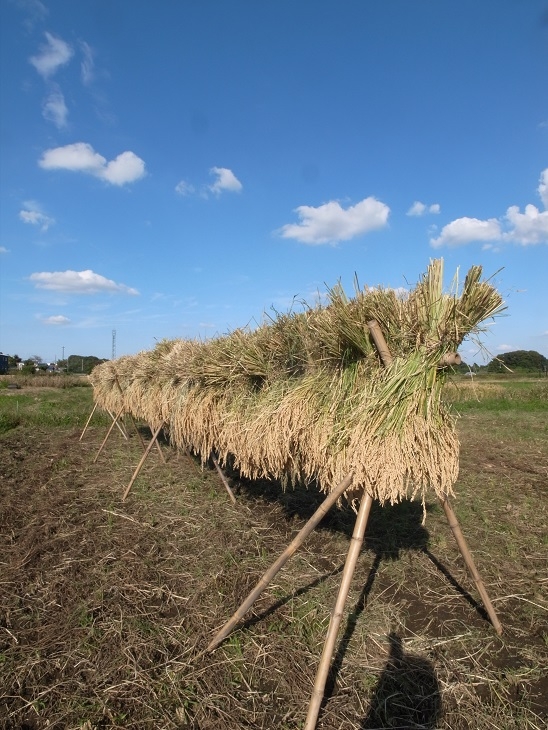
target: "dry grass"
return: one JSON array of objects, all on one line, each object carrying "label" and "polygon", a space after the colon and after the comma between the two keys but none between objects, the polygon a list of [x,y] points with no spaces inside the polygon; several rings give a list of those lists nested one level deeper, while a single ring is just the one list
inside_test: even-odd
[{"label": "dry grass", "polygon": [[[238,504],[231,506],[216,473],[167,448],[168,464],[162,465],[153,451],[125,504],[120,497],[141,452],[137,438],[126,442],[115,432],[97,464],[91,463],[106,429],[94,421],[82,444],[77,441],[92,403],[83,388],[80,427],[42,428],[25,423],[1,437],[0,548],[0,668],[3,683],[0,704],[0,727],[12,730],[156,729],[235,730],[246,727],[278,730],[302,727],[316,668],[338,586],[354,518],[350,509],[334,510],[266,590],[239,629],[211,657],[201,654],[216,629],[224,622],[321,501],[318,491],[298,488],[283,493],[275,482],[237,480]],[[499,639],[476,603],[476,594],[439,506],[428,502],[425,526],[419,503],[407,502],[373,510],[352,586],[318,728],[350,730],[396,727],[448,730],[540,730],[548,720],[545,668],[548,663],[546,513],[548,462],[546,412],[513,411],[464,413],[459,425],[462,453],[456,510],[476,561],[505,629]]]}]

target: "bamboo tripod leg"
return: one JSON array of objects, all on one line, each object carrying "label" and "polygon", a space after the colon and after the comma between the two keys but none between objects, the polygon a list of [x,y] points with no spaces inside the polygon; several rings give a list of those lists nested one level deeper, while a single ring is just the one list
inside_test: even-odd
[{"label": "bamboo tripod leg", "polygon": [[[156,438],[155,445],[155,446],[159,454],[161,460],[164,465],[166,462],[165,458],[160,445],[157,439]],[[152,434],[152,428],[150,428],[151,432]]]},{"label": "bamboo tripod leg", "polygon": [[[121,423],[117,420],[116,425],[118,429],[126,441],[127,439],[128,441],[128,437],[127,433]],[[107,410],[110,416],[114,421],[115,417],[111,411]]]},{"label": "bamboo tripod leg", "polygon": [[234,504],[236,503],[236,499],[233,493],[228,481],[219,464],[217,459],[212,452],[211,457],[212,461],[217,471],[224,486],[228,493],[229,497]]},{"label": "bamboo tripod leg", "polygon": [[98,406],[99,405],[96,401],[83,430],[81,435],[79,439],[79,441],[81,441],[85,433]]},{"label": "bamboo tripod leg", "polygon": [[124,502],[126,498],[143,465],[155,442],[164,424],[162,422],[154,434],[151,440],[147,446],[143,455],[123,495],[122,500]]},{"label": "bamboo tripod leg", "polygon": [[[142,446],[144,452],[146,449],[146,445],[142,435],[138,428],[137,424],[136,424],[135,420],[131,414],[129,414],[131,420],[136,434],[138,437]],[[162,461],[165,465],[165,459],[160,446],[156,440],[155,445],[159,452]],[[149,427],[152,435],[153,431],[152,428]]]},{"label": "bamboo tripod leg", "polygon": [[286,549],[274,563],[265,573],[245,600],[231,618],[218,632],[206,648],[206,653],[213,651],[233,629],[284,565],[303,543],[306,538],[315,528],[352,482],[352,475],[350,474],[331,492]]},{"label": "bamboo tripod leg", "polygon": [[475,583],[489,617],[498,635],[502,635],[503,629],[495,611],[480,575],[477,569],[462,532],[457,518],[447,497],[444,499],[440,499],[443,507],[450,527],[456,540],[459,549]]},{"label": "bamboo tripod leg", "polygon": [[[146,445],[142,435],[139,430],[135,421],[132,415],[130,413],[130,418],[132,422],[134,430],[140,441],[142,447],[144,452],[146,449]],[[151,432],[152,434],[152,429]]]},{"label": "bamboo tripod leg", "polygon": [[318,668],[311,698],[304,730],[314,730],[319,713],[324,694],[325,687],[345,604],[356,565],[361,549],[373,499],[370,495],[366,495],[361,501],[346,561],[339,591],[331,617],[321,659]]},{"label": "bamboo tripod leg", "polygon": [[118,420],[121,416],[123,412],[123,406],[113,420],[103,441],[92,463],[96,463],[97,460],[107,441],[114,427]]}]

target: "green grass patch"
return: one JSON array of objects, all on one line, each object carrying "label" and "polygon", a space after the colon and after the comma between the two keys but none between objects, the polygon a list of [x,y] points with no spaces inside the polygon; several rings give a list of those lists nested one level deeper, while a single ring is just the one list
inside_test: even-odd
[{"label": "green grass patch", "polygon": [[447,383],[445,390],[445,398],[458,412],[479,411],[493,412],[494,411],[529,412],[544,411],[548,410],[548,383],[547,379],[537,380],[520,380],[516,379],[498,380],[486,380],[466,381],[462,378]]},{"label": "green grass patch", "polygon": [[[26,392],[24,388],[17,390],[1,389],[0,394],[0,433],[4,433],[18,426],[55,427],[67,428],[84,425],[93,407],[92,392],[91,388],[78,388],[42,388]],[[106,414],[95,411],[94,418],[94,425],[106,425],[110,423],[110,417]]]}]

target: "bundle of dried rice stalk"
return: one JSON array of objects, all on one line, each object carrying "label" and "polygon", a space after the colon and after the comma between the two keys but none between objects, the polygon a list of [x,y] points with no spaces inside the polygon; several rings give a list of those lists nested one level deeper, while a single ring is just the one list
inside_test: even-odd
[{"label": "bundle of dried rice stalk", "polygon": [[[192,447],[205,460],[215,448],[222,463],[231,460],[244,476],[276,478],[286,482],[316,482],[320,489],[328,492],[350,472],[354,474],[352,495],[365,491],[381,502],[424,495],[429,487],[442,497],[451,493],[458,474],[458,446],[454,418],[440,397],[447,369],[439,366],[445,354],[456,351],[465,336],[480,333],[482,322],[504,309],[500,295],[489,282],[481,281],[481,267],[470,268],[460,292],[457,277],[449,293],[443,293],[443,260],[434,260],[414,290],[403,298],[390,289],[362,289],[350,300],[339,285],[329,291],[329,305],[269,318],[255,330],[237,330],[227,336],[201,342],[180,340],[160,343],[154,350],[96,367],[91,376],[97,403],[114,411],[122,398],[126,410],[154,425],[164,422],[175,445]],[[394,359],[384,368],[366,323],[377,320]]]}]

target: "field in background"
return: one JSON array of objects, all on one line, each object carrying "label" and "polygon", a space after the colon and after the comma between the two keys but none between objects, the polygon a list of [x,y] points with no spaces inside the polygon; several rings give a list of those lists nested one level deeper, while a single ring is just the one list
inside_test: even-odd
[{"label": "field in background", "polygon": [[[97,413],[82,442],[78,440],[92,405],[90,388],[39,388],[35,381],[18,390],[0,389],[0,673],[0,727],[32,730],[42,728],[191,728],[198,730],[302,728],[354,521],[349,509],[332,512],[261,597],[240,627],[210,656],[200,655],[214,632],[228,618],[322,500],[314,488],[282,491],[276,483],[234,481],[238,503],[232,506],[215,472],[166,446],[167,465],[153,451],[125,503],[120,498],[142,453],[138,438],[114,433],[96,464],[92,463],[110,419]],[[445,391],[460,413],[461,472],[453,505],[505,632],[499,638],[485,618],[440,506],[431,501],[423,527],[421,504],[407,503],[373,510],[344,618],[319,729],[427,728],[445,730],[537,730],[548,722],[548,596],[547,504],[548,490],[548,382],[539,381],[459,379]]]}]

